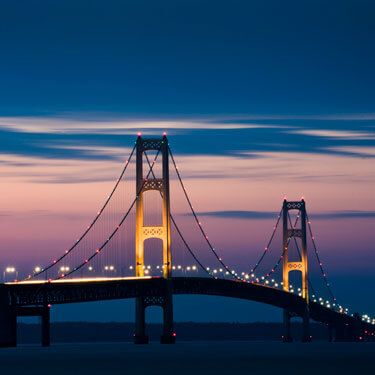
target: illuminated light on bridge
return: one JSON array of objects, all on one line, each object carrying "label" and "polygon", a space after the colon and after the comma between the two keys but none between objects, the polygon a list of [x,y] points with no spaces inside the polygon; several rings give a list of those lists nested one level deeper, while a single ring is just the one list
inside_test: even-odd
[{"label": "illuminated light on bridge", "polygon": [[7,285],[21,285],[44,284],[54,284],[59,283],[57,284],[74,283],[88,283],[108,281],[119,281],[136,280],[140,279],[147,280],[153,278],[150,276],[137,277],[133,276],[134,277],[91,277],[72,279],[64,279],[34,280],[16,281],[4,283]]},{"label": "illuminated light on bridge", "polygon": [[115,269],[114,265],[106,265],[105,267],[104,265],[104,270],[107,271],[115,271]]},{"label": "illuminated light on bridge", "polygon": [[7,266],[4,271],[3,274],[3,280],[4,282],[7,278],[7,276],[11,276],[15,278],[14,279],[16,282],[18,278],[18,273],[17,269],[13,266]]},{"label": "illuminated light on bridge", "polygon": [[[143,139],[139,132],[138,138],[113,189],[91,223],[70,248],[46,266],[34,268],[34,272],[23,281],[3,284],[0,289],[0,307],[9,312],[16,306],[18,313],[30,306],[36,306],[45,323],[50,318],[45,308],[53,304],[117,298],[136,298],[136,327],[135,342],[146,343],[148,339],[145,332],[144,309],[155,304],[164,309],[164,329],[161,343],[173,343],[176,335],[173,326],[173,294],[197,293],[235,297],[268,303],[284,310],[285,341],[291,341],[290,322],[292,315],[303,318],[303,341],[310,341],[309,326],[310,318],[325,323],[335,330],[337,340],[364,337],[364,329],[371,337],[375,332],[373,326],[375,320],[366,315],[349,314],[348,309],[336,303],[336,298],[333,294],[319,255],[304,201],[284,201],[266,245],[261,248],[260,257],[252,268],[247,268],[243,271],[227,264],[209,238],[193,206],[164,133],[162,139]],[[190,210],[198,232],[215,264],[206,265],[185,237],[170,210],[169,193],[169,161],[172,161],[177,181]],[[108,254],[116,248],[117,240],[121,233],[128,235],[126,224],[130,217],[135,217],[136,225],[135,257],[133,265],[128,266],[121,254],[115,254],[113,260]],[[129,207],[123,207],[119,215],[113,216],[117,191],[123,197],[125,174],[134,154],[136,154],[136,190],[131,194]],[[329,299],[323,298],[320,290],[316,293],[309,278],[307,258],[307,238],[312,240],[312,247]],[[162,210],[162,223],[158,226],[147,226],[144,220],[147,216],[145,212],[146,199],[148,190],[153,190],[160,194]],[[163,264],[145,264],[144,253],[144,241],[152,238],[161,240],[163,247]],[[258,271],[265,265],[264,259],[272,256],[275,235],[281,223],[282,227],[283,242],[277,246],[282,251],[277,261],[267,273]],[[192,262],[172,262],[171,239],[172,228]],[[0,345],[15,344],[15,332],[11,330],[3,333],[0,326]],[[291,284],[289,278],[289,271],[301,272],[302,286]],[[296,261],[290,261],[289,249],[292,244],[297,248],[298,257]],[[159,155],[163,158],[161,172],[153,170]],[[12,294],[12,301],[17,301],[15,306],[7,305],[6,293]],[[123,270],[135,272],[135,276],[123,276]],[[297,212],[293,223],[289,211]],[[148,169],[144,175],[144,156]],[[278,279],[277,271],[281,273],[282,281]],[[155,151],[153,161],[148,158]],[[150,276],[156,270],[159,276]],[[48,338],[44,336],[44,343],[49,343]],[[45,280],[36,280],[42,276]],[[50,276],[60,274],[54,278]]]}]

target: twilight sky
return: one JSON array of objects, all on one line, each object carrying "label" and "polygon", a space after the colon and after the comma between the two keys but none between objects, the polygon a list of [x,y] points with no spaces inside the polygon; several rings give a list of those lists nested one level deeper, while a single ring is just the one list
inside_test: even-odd
[{"label": "twilight sky", "polygon": [[[374,284],[375,196],[375,48],[375,7],[371,1],[289,1],[161,1],[81,1],[45,2],[35,1],[2,1],[0,15],[0,171],[2,176],[0,207],[1,269],[11,264],[21,269],[45,263],[65,250],[78,236],[99,208],[115,181],[139,131],[146,136],[159,135],[166,131],[195,207],[203,214],[202,219],[212,240],[228,262],[246,267],[254,262],[264,246],[284,196],[290,199],[306,198],[322,258],[337,296],[352,308],[371,313],[375,311],[375,302],[361,297],[372,292]],[[177,298],[176,320],[244,320],[279,319],[279,311],[246,302],[191,297]],[[131,320],[132,316],[130,301],[97,305],[91,320]],[[81,307],[56,307],[54,319],[87,319]],[[207,304],[206,312],[195,312],[193,305]],[[178,202],[173,205],[177,213],[184,213],[184,206]],[[120,304],[125,312],[120,314],[116,304]]]}]

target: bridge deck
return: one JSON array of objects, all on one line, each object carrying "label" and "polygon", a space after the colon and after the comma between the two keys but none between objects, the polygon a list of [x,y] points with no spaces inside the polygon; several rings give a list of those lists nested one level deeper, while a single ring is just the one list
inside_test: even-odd
[{"label": "bridge deck", "polygon": [[71,283],[101,282],[106,281],[118,281],[123,280],[146,279],[150,279],[154,277],[148,276],[138,277],[132,276],[134,277],[96,277],[86,278],[68,279],[60,278],[62,279],[44,280],[29,280],[9,282],[5,283],[5,285],[25,285],[36,284],[40,285],[42,284]]},{"label": "bridge deck", "polygon": [[[169,280],[159,277],[145,277],[139,278],[132,277],[128,278],[95,278],[47,281],[30,281],[4,284],[0,286],[8,292],[12,305],[17,307],[50,304],[59,304],[131,298],[142,296],[160,296],[166,293],[168,283],[171,283],[172,293],[177,295],[188,294],[198,294],[229,297],[250,300],[267,304],[283,309],[287,309],[297,316],[302,316],[305,310],[304,300],[297,295],[262,285],[222,279],[216,279],[197,277],[174,277]],[[332,325],[351,325],[359,323],[354,317],[340,313],[314,302],[309,303],[310,316],[313,320]],[[367,322],[359,321],[362,328],[374,332],[375,327]]]}]

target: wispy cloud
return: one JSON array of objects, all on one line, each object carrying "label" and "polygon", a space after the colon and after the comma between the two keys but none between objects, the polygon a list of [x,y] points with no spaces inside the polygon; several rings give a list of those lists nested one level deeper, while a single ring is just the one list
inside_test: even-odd
[{"label": "wispy cloud", "polygon": [[[265,219],[273,219],[277,217],[278,212],[256,211],[234,210],[230,210],[226,211],[217,211],[199,212],[198,214],[201,216],[210,216],[222,218],[243,219],[256,219],[260,220]],[[365,218],[375,218],[375,211],[367,211],[346,210],[342,211],[322,212],[312,213],[311,212],[310,216],[315,219],[342,219]]]},{"label": "wispy cloud", "polygon": [[203,216],[210,216],[223,218],[244,219],[267,219],[276,218],[277,214],[276,212],[272,212],[252,211],[232,210],[229,210],[227,211],[213,211],[199,212],[198,215]]},{"label": "wispy cloud", "polygon": [[375,211],[363,211],[349,210],[347,211],[341,211],[329,212],[312,214],[313,217],[321,219],[340,219],[361,218],[375,218]]},{"label": "wispy cloud", "polygon": [[271,125],[264,124],[229,122],[217,122],[210,119],[177,119],[173,120],[127,119],[110,119],[102,120],[78,117],[74,118],[44,117],[0,117],[0,127],[11,129],[15,131],[38,133],[69,133],[73,134],[86,132],[91,133],[104,133],[111,134],[115,133],[135,136],[139,129],[149,130],[148,134],[159,133],[163,130],[174,129],[184,130],[185,129],[191,130],[198,129],[238,129],[267,128]]},{"label": "wispy cloud", "polygon": [[257,115],[247,115],[247,114],[232,116],[231,115],[225,116],[221,116],[221,118],[225,118],[228,120],[255,120],[253,121],[262,120],[306,120],[329,121],[371,121],[375,120],[375,113],[344,113],[340,114],[339,113],[335,114],[331,114],[299,115],[292,115],[294,114],[286,115],[277,115],[279,114],[271,115],[268,114],[264,115],[261,114]]},{"label": "wispy cloud", "polygon": [[[207,155],[245,157],[259,157],[263,154],[271,152],[310,154],[329,154],[356,157],[372,157],[368,150],[375,147],[375,129],[360,121],[341,129],[342,123],[333,121],[328,124],[321,119],[317,119],[307,125],[302,119],[291,124],[269,123],[262,123],[262,115],[256,121],[227,119],[223,118],[189,119],[159,119],[155,120],[123,119],[94,120],[90,118],[79,118],[12,117],[0,117],[0,153],[48,159],[115,160],[122,156],[121,149],[127,148],[133,143],[137,132],[142,131],[145,136],[160,135],[167,129],[172,144],[181,155]],[[356,152],[348,151],[347,147],[356,148]],[[272,116],[264,117],[269,120]],[[366,118],[372,118],[369,114]]]},{"label": "wispy cloud", "polygon": [[338,138],[353,140],[375,140],[375,133],[364,132],[354,131],[332,130],[291,130],[290,133],[299,134],[317,137]]},{"label": "wispy cloud", "polygon": [[356,156],[366,158],[374,158],[375,156],[375,147],[356,147],[344,146],[342,147],[332,147],[331,149],[337,152],[351,156]]},{"label": "wispy cloud", "polygon": [[4,211],[0,212],[0,218],[5,217],[4,221],[5,220],[9,220],[9,218],[13,218],[17,220],[23,220],[27,219],[31,220],[37,218],[45,218],[71,220],[76,220],[89,219],[91,218],[90,213],[82,212],[63,212],[55,210],[48,210],[34,209],[30,210],[30,209],[25,210],[19,209],[12,211]]}]

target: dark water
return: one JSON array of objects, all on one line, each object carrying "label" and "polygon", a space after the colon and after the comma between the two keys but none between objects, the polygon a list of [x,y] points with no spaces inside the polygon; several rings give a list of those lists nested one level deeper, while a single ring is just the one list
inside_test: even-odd
[{"label": "dark water", "polygon": [[261,374],[352,374],[375,374],[375,343],[325,343],[319,342],[306,344],[298,343],[285,344],[278,342],[180,342],[175,345],[162,345],[155,343],[143,346],[136,346],[130,343],[70,344],[54,345],[48,349],[35,346],[23,346],[16,348],[0,349],[0,374],[15,375],[51,374],[55,375],[66,374],[88,374],[92,375],[117,374]]}]

